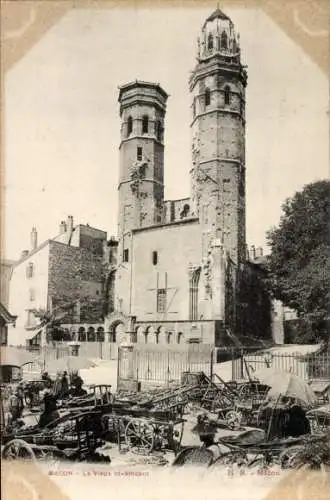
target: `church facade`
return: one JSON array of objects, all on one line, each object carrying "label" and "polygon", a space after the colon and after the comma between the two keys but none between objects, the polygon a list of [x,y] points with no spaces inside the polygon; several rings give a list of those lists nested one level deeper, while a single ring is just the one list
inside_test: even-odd
[{"label": "church facade", "polygon": [[105,330],[113,333],[117,341],[129,340],[139,343],[174,344],[189,342],[209,343],[218,346],[223,345],[225,335],[244,335],[244,317],[246,306],[242,301],[241,285],[247,260],[245,228],[245,116],[247,72],[241,61],[240,42],[232,21],[219,8],[204,22],[197,44],[197,62],[189,80],[191,99],[192,158],[189,173],[191,180],[191,197],[186,199],[164,200],[164,130],[168,94],[159,84],[136,81],[120,86],[119,97],[121,124],[119,191],[118,244],[116,260],[109,266],[108,281],[110,302]]}]

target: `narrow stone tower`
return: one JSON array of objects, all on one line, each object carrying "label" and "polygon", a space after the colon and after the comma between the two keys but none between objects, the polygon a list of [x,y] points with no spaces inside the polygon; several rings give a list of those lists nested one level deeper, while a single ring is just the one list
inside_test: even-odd
[{"label": "narrow stone tower", "polygon": [[234,265],[239,267],[245,258],[245,89],[247,81],[247,75],[240,59],[239,37],[235,33],[233,22],[218,8],[204,23],[198,40],[197,63],[191,75],[189,84],[192,95],[192,143],[193,167],[191,172],[192,182],[192,195],[195,211],[199,216],[202,227],[203,249],[203,257],[206,258],[213,241],[220,242],[225,256],[229,256]]},{"label": "narrow stone tower", "polygon": [[131,230],[151,226],[162,221],[164,194],[164,121],[168,94],[157,84],[139,81],[135,81],[122,86],[119,93],[120,115],[122,121],[121,128],[119,190],[119,225],[118,229],[119,241],[119,262],[129,262]]}]

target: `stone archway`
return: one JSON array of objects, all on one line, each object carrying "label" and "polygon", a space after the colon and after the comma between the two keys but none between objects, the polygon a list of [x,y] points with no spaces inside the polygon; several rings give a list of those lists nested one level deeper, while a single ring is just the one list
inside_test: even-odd
[{"label": "stone archway", "polygon": [[102,327],[98,327],[97,330],[97,341],[102,342],[104,342],[105,339],[104,334],[104,328]]},{"label": "stone archway", "polygon": [[86,331],[84,327],[80,327],[78,331],[78,341],[81,342],[85,342],[86,340]]},{"label": "stone archway", "polygon": [[178,332],[177,335],[177,344],[183,343],[182,342],[184,337],[183,332]]},{"label": "stone archway", "polygon": [[149,326],[146,330],[145,333],[144,338],[145,336],[145,344],[150,343],[154,344],[155,342],[155,330],[153,326]]},{"label": "stone archway", "polygon": [[129,341],[129,339],[126,332],[125,324],[121,321],[115,321],[110,325],[109,332],[109,341],[113,343],[117,343],[120,344]]},{"label": "stone archway", "polygon": [[87,331],[87,341],[90,342],[94,342],[96,340],[95,337],[95,331],[94,327],[89,327]]},{"label": "stone archway", "polygon": [[145,342],[145,330],[142,326],[138,326],[136,330],[136,342],[139,344],[144,344]]},{"label": "stone archway", "polygon": [[157,343],[161,344],[165,344],[166,343],[165,336],[165,331],[164,327],[160,326],[157,331],[158,341]]}]

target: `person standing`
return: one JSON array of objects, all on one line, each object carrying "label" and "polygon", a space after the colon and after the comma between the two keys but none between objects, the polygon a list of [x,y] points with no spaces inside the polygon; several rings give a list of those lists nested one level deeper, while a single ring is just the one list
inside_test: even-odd
[{"label": "person standing", "polygon": [[61,378],[61,386],[60,395],[62,398],[66,398],[69,394],[69,381],[67,371],[64,371]]}]

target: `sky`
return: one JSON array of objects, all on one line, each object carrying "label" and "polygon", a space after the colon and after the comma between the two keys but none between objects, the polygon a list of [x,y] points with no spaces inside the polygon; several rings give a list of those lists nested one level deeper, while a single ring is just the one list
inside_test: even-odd
[{"label": "sky", "polygon": [[[108,237],[116,235],[117,225],[119,146],[120,122],[118,100],[118,86],[136,79],[159,82],[169,94],[165,126],[165,199],[183,198],[190,195],[190,177],[191,155],[189,74],[195,64],[197,37],[210,9],[186,8],[123,9],[118,7],[110,10],[71,10],[5,75],[5,227],[4,258],[18,259],[22,250],[30,248],[30,230],[36,225],[39,243],[59,233],[59,222],[72,214],[76,223],[88,224],[108,232]],[[329,176],[329,92],[327,77],[280,28],[259,9],[226,9],[241,37],[242,60],[248,67],[246,157],[247,244],[266,247],[266,230],[279,223],[282,202],[306,184]]]}]

